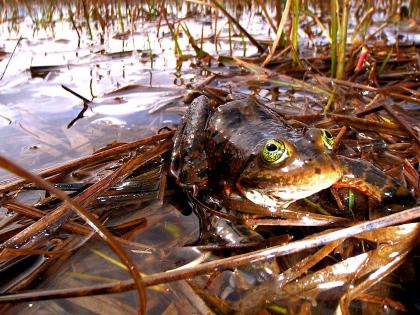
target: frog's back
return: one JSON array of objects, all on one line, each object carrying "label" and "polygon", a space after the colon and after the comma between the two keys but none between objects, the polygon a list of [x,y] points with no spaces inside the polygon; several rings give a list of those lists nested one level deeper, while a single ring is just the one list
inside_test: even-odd
[{"label": "frog's back", "polygon": [[224,142],[229,146],[228,150],[243,151],[243,154],[250,153],[255,153],[258,149],[267,139],[280,138],[295,138],[301,136],[301,133],[294,129],[276,114],[272,111],[263,105],[258,104],[255,100],[249,98],[230,102],[223,105],[219,106],[209,121],[208,128],[210,133],[210,137],[218,143]]}]

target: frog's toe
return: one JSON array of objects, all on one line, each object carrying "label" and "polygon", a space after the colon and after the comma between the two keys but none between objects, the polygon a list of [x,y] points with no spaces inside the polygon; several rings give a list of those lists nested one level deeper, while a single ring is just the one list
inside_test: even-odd
[{"label": "frog's toe", "polygon": [[407,206],[413,206],[416,204],[416,200],[412,193],[406,187],[402,186],[393,185],[393,186],[385,188],[382,193],[382,198],[380,203],[384,205],[396,203],[401,204]]}]

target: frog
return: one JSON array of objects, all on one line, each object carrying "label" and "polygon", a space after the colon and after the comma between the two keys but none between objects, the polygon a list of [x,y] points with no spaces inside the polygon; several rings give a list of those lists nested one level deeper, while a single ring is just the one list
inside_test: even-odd
[{"label": "frog", "polygon": [[222,192],[221,202],[228,205],[233,201],[242,200],[254,206],[236,210],[252,213],[275,216],[281,209],[285,209],[292,203],[328,188],[353,188],[381,202],[398,199],[413,201],[413,196],[409,190],[368,161],[336,155],[333,151],[334,138],[328,130],[308,127],[296,128],[267,106],[250,97],[231,101],[212,109],[210,98],[203,95],[193,100],[186,112],[175,134],[170,170],[179,185],[196,195],[206,189]]}]

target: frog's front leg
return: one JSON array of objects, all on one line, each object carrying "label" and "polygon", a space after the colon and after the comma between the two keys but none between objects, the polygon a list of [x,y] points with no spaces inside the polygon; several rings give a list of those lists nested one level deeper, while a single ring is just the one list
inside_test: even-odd
[{"label": "frog's front leg", "polygon": [[207,185],[208,171],[208,157],[205,148],[207,141],[207,122],[210,114],[209,99],[205,96],[200,96],[193,101],[188,108],[181,125],[179,126],[175,136],[174,147],[170,169],[172,174],[177,180],[178,184],[187,188],[193,188],[196,192],[198,188]]},{"label": "frog's front leg", "polygon": [[341,156],[339,156],[338,159],[343,172],[343,176],[338,182],[333,185],[333,188],[353,188],[377,200],[382,204],[386,204],[398,202],[404,205],[411,205],[415,204],[415,199],[408,189],[392,177],[387,175],[381,170],[369,162],[362,160],[357,160]]}]

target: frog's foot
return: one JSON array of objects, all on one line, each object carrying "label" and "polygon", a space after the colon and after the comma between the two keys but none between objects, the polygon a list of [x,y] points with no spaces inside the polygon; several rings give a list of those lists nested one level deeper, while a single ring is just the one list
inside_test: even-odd
[{"label": "frog's foot", "polygon": [[208,174],[208,158],[205,149],[207,137],[206,129],[209,112],[209,101],[207,97],[202,96],[195,99],[189,107],[186,114],[183,122],[175,135],[174,147],[172,155],[172,159],[170,169],[172,175],[177,179],[177,183],[182,186],[188,188],[201,187],[206,185]]},{"label": "frog's foot", "polygon": [[194,211],[199,218],[200,230],[200,235],[198,240],[191,245],[216,246],[222,248],[237,248],[253,246],[261,246],[264,239],[260,234],[251,229],[246,225],[240,222],[237,217],[231,214],[222,212],[220,211],[221,205],[220,200],[216,199],[212,196],[200,194],[199,196],[195,196],[189,191],[187,195],[191,203],[194,207]]},{"label": "frog's foot", "polygon": [[258,233],[251,229],[247,226],[243,224],[213,215],[211,219],[211,231],[215,236],[215,238],[218,243],[222,243],[233,246],[261,244],[265,239]]},{"label": "frog's foot", "polygon": [[266,240],[258,233],[247,226],[231,220],[214,215],[211,215],[206,225],[201,225],[200,230],[200,235],[198,240],[191,244],[187,244],[190,246],[208,246],[213,249],[234,248],[238,249],[240,248],[261,246]]},{"label": "frog's foot", "polygon": [[382,204],[399,203],[406,205],[415,205],[415,200],[411,192],[403,185],[393,178],[387,175],[381,170],[369,162],[362,160],[356,160],[340,156],[339,159],[343,172],[343,176],[331,187],[336,188],[353,188],[363,193],[364,194],[377,200]]}]

